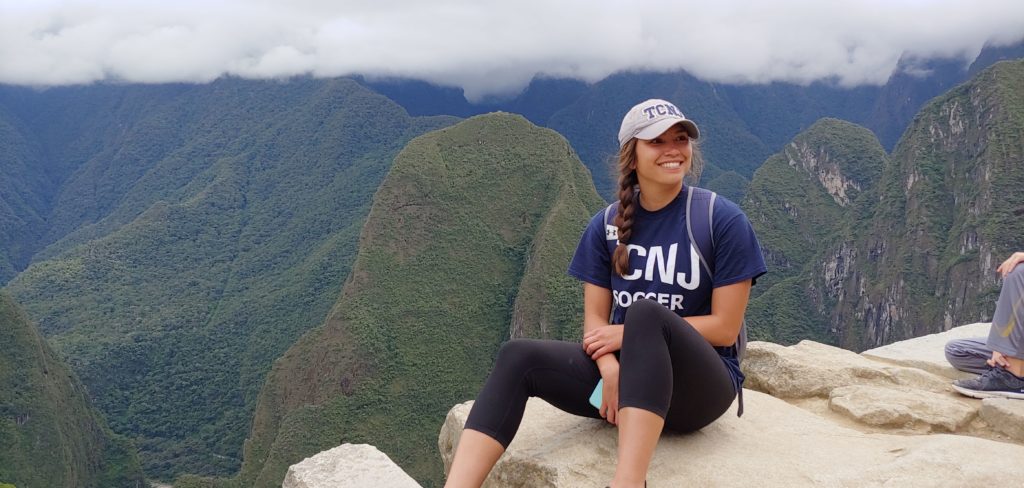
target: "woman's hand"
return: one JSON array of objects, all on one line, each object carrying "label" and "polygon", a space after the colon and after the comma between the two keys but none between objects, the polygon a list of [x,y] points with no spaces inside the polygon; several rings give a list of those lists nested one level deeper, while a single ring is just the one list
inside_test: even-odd
[{"label": "woman's hand", "polygon": [[618,362],[610,363],[601,370],[603,382],[602,397],[602,402],[599,411],[600,415],[613,425],[617,425],[618,396],[619,390],[619,367]]},{"label": "woman's hand", "polygon": [[584,334],[583,347],[589,356],[595,361],[600,357],[606,354],[620,350],[622,345],[623,329],[622,325],[610,325],[606,326],[600,326]]},{"label": "woman's hand", "polygon": [[1004,277],[1010,273],[1016,266],[1024,261],[1024,252],[1015,252],[1001,264],[996,268],[1001,277]]}]

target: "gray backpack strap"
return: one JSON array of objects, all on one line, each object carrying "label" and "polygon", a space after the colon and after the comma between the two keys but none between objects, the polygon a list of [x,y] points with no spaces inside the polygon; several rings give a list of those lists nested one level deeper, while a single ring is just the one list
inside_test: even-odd
[{"label": "gray backpack strap", "polygon": [[[713,222],[714,204],[717,196],[715,192],[691,186],[687,188],[686,205],[686,221],[687,233],[701,263],[708,275],[713,279],[715,267],[714,238]],[[747,338],[745,319],[742,324],[734,347],[738,363],[742,360],[745,353]],[[737,415],[741,416],[743,412],[742,387],[738,392],[738,408]],[[702,205],[707,205],[706,213]]]},{"label": "gray backpack strap", "polygon": [[[714,237],[712,224],[715,200],[717,196],[715,192],[695,187],[688,187],[686,199],[686,225],[688,237],[696,250],[700,261],[709,277],[714,277],[713,266],[709,264],[708,258],[713,259]],[[702,193],[699,197],[700,203],[703,204],[703,200],[707,200],[707,221],[700,221],[693,218],[693,199],[695,193]],[[698,236],[694,235],[694,226],[698,227]],[[706,258],[705,253],[711,254]]]}]

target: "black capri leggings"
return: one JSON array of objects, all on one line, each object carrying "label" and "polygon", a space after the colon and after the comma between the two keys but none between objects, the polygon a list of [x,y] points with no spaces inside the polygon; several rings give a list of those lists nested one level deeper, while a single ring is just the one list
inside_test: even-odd
[{"label": "black capri leggings", "polygon": [[[736,394],[730,374],[717,352],[691,325],[660,304],[650,300],[640,300],[631,305],[626,314],[623,343],[620,355],[619,408],[636,407],[650,411],[664,418],[666,429],[679,432],[691,432],[708,425],[727,410]],[[500,349],[495,366],[471,410],[465,427],[489,435],[507,448],[518,430],[528,397],[540,397],[561,410],[580,416],[600,418],[598,409],[589,404],[589,397],[601,376],[598,368],[579,343],[547,340],[517,339],[505,343]]]}]

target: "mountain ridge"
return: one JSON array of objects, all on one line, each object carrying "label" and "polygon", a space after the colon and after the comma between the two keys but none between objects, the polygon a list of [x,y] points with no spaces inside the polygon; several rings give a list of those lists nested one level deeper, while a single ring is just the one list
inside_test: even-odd
[{"label": "mountain ridge", "polygon": [[[278,486],[289,465],[340,439],[371,439],[413,475],[433,483],[440,482],[440,464],[435,454],[423,455],[435,441],[436,425],[426,410],[442,416],[451,399],[474,396],[500,344],[512,334],[513,316],[532,316],[545,325],[525,332],[553,337],[579,336],[579,286],[563,272],[587,219],[602,205],[586,172],[565,139],[550,130],[536,127],[520,116],[500,113],[475,117],[413,140],[397,157],[391,171],[374,198],[374,206],[361,235],[359,257],[326,323],[302,338],[277,361],[262,392],[241,475],[227,484]],[[521,287],[533,283],[547,300],[539,300]],[[383,432],[404,431],[406,439],[385,438]],[[189,479],[182,486],[216,482]]]}]

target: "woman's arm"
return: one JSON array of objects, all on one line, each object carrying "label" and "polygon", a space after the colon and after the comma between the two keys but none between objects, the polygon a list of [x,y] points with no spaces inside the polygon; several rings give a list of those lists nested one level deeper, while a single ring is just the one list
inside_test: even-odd
[{"label": "woman's arm", "polygon": [[584,336],[583,347],[594,360],[603,379],[602,398],[599,414],[612,424],[617,424],[618,398],[619,362],[614,354],[607,354],[621,348],[623,326],[608,324],[612,303],[612,292],[605,288],[584,282]]},{"label": "woman's arm", "polygon": [[617,360],[612,354],[609,359],[604,359],[611,352],[621,349],[622,326],[610,327],[608,322],[611,310],[612,302],[611,290],[589,283],[584,282],[584,303],[583,346],[591,357],[597,362],[599,369],[613,361],[617,366]]},{"label": "woman's arm", "polygon": [[684,317],[712,346],[729,346],[735,343],[742,324],[752,285],[752,280],[748,280],[712,289],[711,315]]}]

